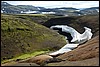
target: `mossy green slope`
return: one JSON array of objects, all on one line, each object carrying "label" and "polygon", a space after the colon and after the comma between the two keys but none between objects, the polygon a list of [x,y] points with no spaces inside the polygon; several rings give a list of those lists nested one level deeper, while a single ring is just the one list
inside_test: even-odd
[{"label": "mossy green slope", "polygon": [[64,37],[49,29],[39,24],[35,23],[34,22],[34,21],[27,20],[31,17],[28,18],[27,16],[27,19],[18,17],[18,16],[11,15],[1,14],[1,60],[4,60],[19,56],[20,55],[27,53],[29,53],[39,50],[57,49],[58,47],[58,49],[67,43],[66,42],[64,39]]}]

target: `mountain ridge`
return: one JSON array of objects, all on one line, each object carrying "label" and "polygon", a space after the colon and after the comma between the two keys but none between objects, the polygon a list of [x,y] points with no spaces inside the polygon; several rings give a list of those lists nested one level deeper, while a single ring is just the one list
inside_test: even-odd
[{"label": "mountain ridge", "polygon": [[94,14],[98,14],[99,12],[99,7],[95,7],[87,8],[81,10],[76,8],[70,7],[64,7],[56,8],[52,8],[38,7],[30,5],[12,5],[6,2],[1,2],[1,13],[15,14],[20,14],[24,13],[25,14],[29,13],[30,15],[30,13],[35,14],[53,14],[57,15],[70,16],[76,16],[85,15],[92,14],[90,15]]}]

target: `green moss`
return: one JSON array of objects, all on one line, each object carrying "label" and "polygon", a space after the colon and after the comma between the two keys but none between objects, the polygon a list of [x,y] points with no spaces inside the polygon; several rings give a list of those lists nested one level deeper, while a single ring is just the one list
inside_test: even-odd
[{"label": "green moss", "polygon": [[34,56],[42,54],[48,52],[49,50],[45,51],[37,51],[30,53],[24,54],[17,57],[15,57],[11,59],[1,61],[2,64],[5,63],[13,61],[16,61],[18,59],[23,60],[27,59],[31,57],[35,57]]}]

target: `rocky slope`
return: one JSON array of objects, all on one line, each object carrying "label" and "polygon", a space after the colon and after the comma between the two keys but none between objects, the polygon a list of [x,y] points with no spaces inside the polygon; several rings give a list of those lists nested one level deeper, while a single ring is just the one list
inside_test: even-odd
[{"label": "rocky slope", "polygon": [[93,38],[84,44],[81,45],[77,48],[70,52],[64,54],[60,56],[57,57],[62,59],[66,58],[67,60],[74,61],[78,61],[76,60],[80,61],[78,60],[83,60],[95,57],[99,57],[99,43],[98,45],[99,40],[99,36],[97,36]]},{"label": "rocky slope", "polygon": [[99,66],[99,43],[98,45],[99,41],[99,36],[97,36],[93,38],[84,44],[81,45],[77,48],[69,52],[59,56],[57,58],[65,60],[66,61],[62,61],[57,63],[48,63],[47,66]]}]

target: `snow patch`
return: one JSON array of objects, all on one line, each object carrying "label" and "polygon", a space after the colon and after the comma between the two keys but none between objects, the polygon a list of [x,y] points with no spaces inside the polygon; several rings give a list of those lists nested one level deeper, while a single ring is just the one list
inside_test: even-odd
[{"label": "snow patch", "polygon": [[83,43],[87,41],[88,40],[90,40],[93,34],[92,33],[90,28],[86,27],[84,27],[85,31],[83,34],[81,34],[78,32],[73,28],[66,25],[57,25],[49,27],[52,29],[57,28],[61,28],[63,32],[70,33],[72,37],[71,43],[72,42],[71,44],[67,44],[63,47],[57,51],[49,54],[49,55],[53,55],[62,54],[66,52],[68,52],[72,50],[78,46],[78,45]]}]

